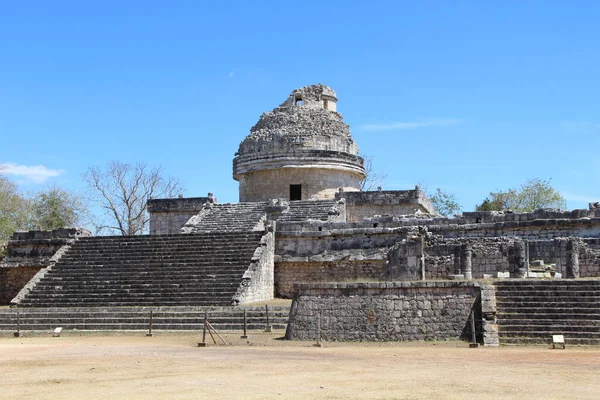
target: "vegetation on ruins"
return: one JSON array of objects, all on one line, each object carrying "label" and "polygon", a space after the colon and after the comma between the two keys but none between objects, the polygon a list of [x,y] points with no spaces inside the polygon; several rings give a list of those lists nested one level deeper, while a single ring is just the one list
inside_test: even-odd
[{"label": "vegetation on ruins", "polygon": [[549,180],[544,180],[537,178],[526,181],[518,188],[514,188],[504,191],[500,191],[490,192],[488,197],[486,197],[482,203],[476,206],[476,211],[505,211],[509,210],[520,213],[532,211],[543,208],[550,208],[564,210],[566,207],[566,200],[557,190],[552,187]]},{"label": "vegetation on ruins", "polygon": [[84,173],[83,177],[89,188],[88,196],[90,201],[101,209],[100,213],[92,218],[92,223],[98,233],[114,233],[122,235],[135,235],[147,233],[149,225],[149,216],[147,210],[147,201],[152,198],[175,198],[185,190],[179,179],[164,175],[161,167],[152,168],[143,163],[131,164],[113,161],[104,167],[91,167]]},{"label": "vegetation on ruins", "polygon": [[35,228],[41,230],[51,230],[66,227],[74,227],[80,225],[87,213],[87,207],[84,201],[79,195],[67,191],[57,186],[54,186],[36,194],[30,201],[30,211],[32,220],[32,224]]},{"label": "vegetation on ruins", "polygon": [[435,208],[438,214],[448,217],[461,212],[461,207],[456,198],[454,194],[443,191],[439,188],[436,188],[434,194],[427,194],[432,204]]},{"label": "vegetation on ruins", "polygon": [[55,187],[50,187],[32,195],[21,193],[17,185],[4,177],[0,176],[0,249],[15,231],[36,229],[43,230],[51,230],[68,226],[74,226],[80,224],[87,211],[87,207],[80,197],[74,193]]}]

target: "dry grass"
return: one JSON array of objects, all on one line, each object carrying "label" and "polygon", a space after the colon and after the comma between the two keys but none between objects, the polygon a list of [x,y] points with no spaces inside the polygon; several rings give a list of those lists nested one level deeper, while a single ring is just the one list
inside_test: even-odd
[{"label": "dry grass", "polygon": [[265,334],[250,333],[250,340],[241,340],[238,333],[225,335],[230,345],[198,348],[199,333],[168,334],[159,332],[153,337],[144,337],[144,333],[75,336],[70,332],[59,338],[44,337],[0,338],[0,375],[2,379],[0,398],[12,399],[157,399],[263,399],[267,398],[294,399],[540,399],[598,399],[600,391],[597,380],[600,369],[600,348],[568,348],[564,350],[549,350],[544,347],[509,347],[469,349],[465,343],[325,343],[323,348],[313,347],[311,342],[290,342],[276,339],[283,333]]}]

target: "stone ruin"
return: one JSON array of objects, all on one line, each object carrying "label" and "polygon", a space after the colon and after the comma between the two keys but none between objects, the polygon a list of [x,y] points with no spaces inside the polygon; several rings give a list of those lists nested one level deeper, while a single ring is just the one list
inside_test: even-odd
[{"label": "stone ruin", "polygon": [[15,234],[9,245],[9,255],[0,265],[0,299],[24,310],[31,307],[123,307],[191,307],[238,305],[275,298],[293,298],[286,337],[294,339],[312,339],[318,334],[329,340],[437,340],[471,338],[471,319],[476,325],[477,340],[483,344],[545,342],[552,333],[567,334],[572,343],[600,344],[600,328],[592,323],[600,305],[600,209],[595,202],[586,210],[538,210],[530,213],[492,212],[466,212],[451,219],[439,216],[421,189],[360,192],[360,180],[364,178],[363,160],[337,107],[337,96],[331,88],[320,84],[294,90],[280,106],[263,114],[240,145],[233,161],[233,178],[239,182],[239,203],[221,205],[211,193],[206,197],[149,200],[150,236],[95,238],[79,231]]}]

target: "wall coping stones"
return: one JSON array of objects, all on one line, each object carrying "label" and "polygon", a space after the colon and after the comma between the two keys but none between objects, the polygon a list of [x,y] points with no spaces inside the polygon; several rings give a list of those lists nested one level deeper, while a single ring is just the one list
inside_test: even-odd
[{"label": "wall coping stones", "polygon": [[462,288],[466,287],[479,288],[483,285],[477,281],[393,281],[389,282],[370,282],[348,283],[294,283],[294,290],[303,291],[317,289],[349,289],[382,289],[427,288],[451,288],[453,287]]}]

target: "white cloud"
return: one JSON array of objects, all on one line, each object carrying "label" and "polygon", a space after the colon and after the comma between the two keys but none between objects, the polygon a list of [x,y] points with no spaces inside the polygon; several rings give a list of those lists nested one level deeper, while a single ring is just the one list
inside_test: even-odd
[{"label": "white cloud", "polygon": [[367,131],[401,130],[404,129],[414,129],[430,127],[437,126],[451,126],[460,124],[465,121],[462,119],[424,119],[424,120],[408,122],[396,122],[384,124],[365,124],[359,127],[360,130]]},{"label": "white cloud", "polygon": [[30,166],[14,164],[15,163],[4,163],[0,165],[0,174],[8,176],[13,176],[21,179],[26,182],[40,184],[45,183],[48,179],[62,175],[65,171],[61,170],[57,170],[48,168],[42,165]]},{"label": "white cloud", "polygon": [[234,76],[235,72],[233,71],[229,73],[228,76],[230,78],[232,78]]}]

